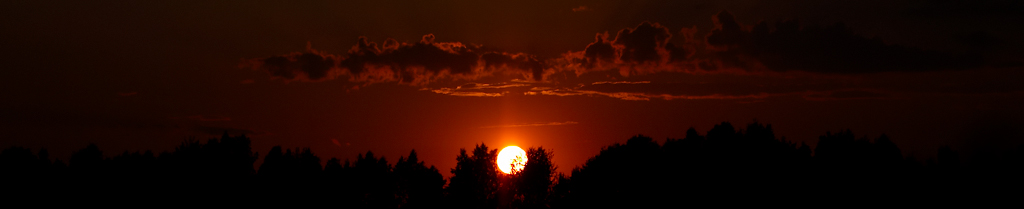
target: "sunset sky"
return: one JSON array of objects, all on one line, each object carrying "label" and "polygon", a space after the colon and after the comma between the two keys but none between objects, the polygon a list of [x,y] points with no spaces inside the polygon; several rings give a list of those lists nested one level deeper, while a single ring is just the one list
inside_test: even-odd
[{"label": "sunset sky", "polygon": [[567,172],[609,145],[641,133],[660,141],[683,137],[690,126],[703,133],[724,120],[740,127],[755,121],[772,124],[777,136],[813,146],[821,134],[849,128],[860,137],[887,134],[908,156],[931,157],[939,146],[948,145],[968,153],[1021,144],[1024,137],[1024,36],[1024,2],[994,0],[962,1],[349,1],[0,1],[0,145],[49,149],[52,156],[63,159],[92,141],[110,156],[126,150],[170,150],[191,136],[203,140],[227,133],[249,135],[255,152],[266,153],[272,146],[307,147],[322,158],[350,159],[369,150],[393,162],[415,148],[421,159],[449,176],[459,150],[483,143],[493,148],[513,145],[551,149],[560,172]]}]

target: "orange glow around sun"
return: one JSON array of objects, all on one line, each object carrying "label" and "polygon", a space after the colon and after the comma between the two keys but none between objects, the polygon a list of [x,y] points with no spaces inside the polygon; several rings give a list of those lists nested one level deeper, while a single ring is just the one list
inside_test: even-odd
[{"label": "orange glow around sun", "polygon": [[507,146],[501,150],[497,156],[497,164],[500,170],[505,173],[508,174],[521,171],[527,163],[527,159],[526,152],[518,146]]}]

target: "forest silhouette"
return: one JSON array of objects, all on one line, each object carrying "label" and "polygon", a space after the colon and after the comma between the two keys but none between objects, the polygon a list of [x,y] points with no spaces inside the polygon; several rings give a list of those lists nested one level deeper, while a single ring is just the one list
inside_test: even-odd
[{"label": "forest silhouette", "polygon": [[[690,206],[699,204],[736,205],[758,204],[757,199],[787,202],[810,199],[860,201],[901,198],[907,195],[960,193],[977,187],[1019,184],[1024,164],[1024,145],[981,161],[966,163],[948,146],[941,147],[935,157],[923,162],[905,155],[886,135],[858,138],[850,129],[821,135],[815,148],[776,137],[771,126],[755,122],[739,129],[724,121],[702,135],[692,128],[687,129],[685,139],[667,139],[662,145],[649,137],[638,135],[627,140],[625,144],[614,143],[567,174],[557,172],[552,160],[554,153],[540,146],[527,149],[528,164],[521,171],[510,174],[499,172],[495,160],[498,150],[481,143],[470,150],[463,149],[456,155],[457,165],[449,172],[453,175],[446,180],[437,168],[419,160],[414,150],[392,162],[370,151],[357,155],[354,161],[332,158],[324,161],[308,148],[287,149],[277,146],[262,156],[262,164],[254,165],[261,156],[252,150],[249,137],[224,135],[204,142],[193,139],[187,140],[171,151],[155,154],[151,152],[124,152],[107,158],[95,143],[73,153],[67,161],[51,160],[46,148],[35,152],[23,147],[10,147],[0,153],[0,171],[6,178],[4,190],[30,196],[100,196],[108,194],[127,194],[151,198],[180,197],[177,201],[242,201],[252,204],[275,202],[302,204],[323,204],[357,208],[656,208]],[[191,193],[218,194],[207,197],[192,197]]]}]

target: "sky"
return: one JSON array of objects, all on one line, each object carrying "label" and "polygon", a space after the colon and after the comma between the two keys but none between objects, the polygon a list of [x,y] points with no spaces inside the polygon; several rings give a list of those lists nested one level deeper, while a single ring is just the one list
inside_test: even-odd
[{"label": "sky", "polygon": [[951,146],[968,154],[1024,144],[1024,39],[1024,2],[996,0],[962,1],[471,1],[12,1],[0,2],[0,140],[0,145],[48,149],[58,159],[95,142],[109,157],[126,150],[166,151],[189,139],[205,140],[227,133],[249,135],[255,152],[266,153],[272,146],[307,147],[322,158],[350,159],[369,150],[393,162],[415,148],[421,159],[448,174],[460,149],[484,143],[492,149],[512,145],[551,149],[560,172],[569,172],[605,147],[641,133],[656,139],[683,138],[688,127],[704,133],[717,123],[730,122],[741,127],[755,121],[773,125],[777,136],[813,146],[818,136],[850,128],[858,136],[888,135],[908,157],[928,158],[940,146]]}]

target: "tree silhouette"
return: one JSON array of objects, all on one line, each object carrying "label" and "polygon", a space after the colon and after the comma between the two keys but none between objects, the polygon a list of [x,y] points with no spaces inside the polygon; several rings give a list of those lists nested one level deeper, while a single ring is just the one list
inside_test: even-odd
[{"label": "tree silhouette", "polygon": [[573,170],[570,187],[570,196],[566,197],[568,204],[577,207],[650,207],[654,206],[644,203],[652,203],[648,199],[654,198],[659,186],[656,176],[649,176],[653,174],[659,174],[660,167],[656,166],[661,158],[660,146],[649,137],[638,135],[628,140],[625,145],[616,143],[603,149],[598,155],[588,160],[584,165]]},{"label": "tree silhouette", "polygon": [[382,157],[377,159],[373,153],[368,151],[365,155],[358,155],[351,172],[352,175],[350,179],[354,180],[353,189],[359,192],[356,194],[362,198],[357,206],[369,208],[397,208],[398,203],[396,198],[397,182],[394,181],[391,165]]},{"label": "tree silhouette", "polygon": [[296,148],[294,152],[290,149],[282,150],[281,146],[274,146],[268,153],[259,169],[258,175],[263,178],[290,179],[307,179],[311,177],[318,176],[322,170],[320,164],[320,158],[313,154],[309,148],[300,149]]},{"label": "tree silhouette", "polygon": [[101,176],[101,172],[105,171],[105,164],[102,152],[99,149],[97,145],[93,144],[89,144],[87,147],[73,153],[69,159],[69,167],[75,176],[82,178],[96,178]]},{"label": "tree silhouette", "polygon": [[584,165],[573,170],[571,178],[559,179],[555,194],[564,195],[557,205],[573,207],[640,207],[657,208],[678,205],[679,197],[686,197],[690,200],[705,200],[717,192],[732,192],[729,188],[783,188],[795,186],[790,179],[809,165],[811,155],[809,147],[776,138],[771,126],[755,123],[748,125],[746,130],[737,130],[729,123],[725,122],[714,126],[704,137],[690,127],[685,139],[668,139],[661,147],[649,137],[636,136],[628,140],[626,144],[614,144],[602,150],[600,154],[587,161]]},{"label": "tree silhouette", "polygon": [[548,208],[551,187],[556,173],[556,167],[552,162],[553,153],[541,147],[533,148],[532,147],[527,150],[527,162],[522,171],[512,178],[516,179],[515,203],[512,205],[518,208]]},{"label": "tree silhouette", "polygon": [[400,208],[435,208],[440,206],[444,193],[443,189],[446,182],[444,178],[434,166],[426,167],[422,161],[419,161],[415,149],[409,153],[408,158],[400,157],[395,166],[394,171],[398,184],[398,195]]},{"label": "tree silhouette", "polygon": [[325,182],[319,181],[323,175],[319,157],[312,153],[309,148],[283,149],[279,146],[274,146],[266,155],[255,176],[262,185],[258,194],[263,200],[278,200],[276,201],[303,199],[308,200],[322,200],[326,194],[315,189]]},{"label": "tree silhouette", "polygon": [[[479,144],[471,152],[461,149],[448,184],[435,166],[425,166],[414,149],[391,165],[385,158],[370,151],[358,154],[354,161],[331,158],[322,166],[320,158],[308,148],[285,149],[275,145],[264,157],[257,170],[253,166],[259,155],[251,150],[249,137],[225,135],[203,142],[190,138],[171,151],[157,155],[150,151],[125,151],[107,158],[95,143],[72,153],[66,165],[60,160],[52,160],[48,151],[41,149],[37,152],[21,147],[11,147],[0,152],[0,174],[9,178],[3,190],[15,193],[58,196],[95,197],[102,195],[122,197],[147,196],[162,198],[180,197],[178,201],[215,201],[236,203],[242,200],[231,196],[251,197],[241,202],[263,203],[276,201],[304,204],[332,204],[343,207],[370,208],[659,208],[711,205],[719,206],[725,201],[752,205],[763,200],[792,200],[810,204],[891,200],[904,192],[946,196],[964,191],[980,191],[979,185],[1013,185],[1024,172],[1024,145],[1005,152],[988,153],[982,158],[963,158],[949,146],[940,146],[936,156],[923,165],[910,157],[905,158],[896,143],[885,134],[875,138],[857,137],[849,129],[821,135],[815,149],[777,137],[771,125],[755,122],[740,129],[726,122],[716,125],[704,135],[692,128],[687,129],[685,139],[666,139],[662,145],[650,137],[638,135],[606,147],[568,175],[556,172],[552,159],[554,153],[542,147],[528,148],[526,157],[529,161],[521,171],[511,174],[500,173],[495,162],[498,150]],[[181,189],[191,191],[208,191],[231,195],[197,198],[182,196]],[[99,193],[100,188],[115,188],[114,193]]]},{"label": "tree silhouette", "polygon": [[819,143],[815,150],[815,157],[817,165],[823,172],[832,172],[832,175],[848,175],[852,173],[871,174],[873,178],[879,173],[886,173],[891,174],[905,165],[905,160],[899,148],[884,134],[872,141],[865,137],[857,139],[850,130],[846,130],[833,134],[829,132],[819,138]]},{"label": "tree silhouette", "polygon": [[496,208],[498,203],[496,199],[499,186],[500,188],[497,172],[498,171],[496,163],[497,150],[488,148],[485,144],[482,143],[474,148],[472,155],[468,155],[465,149],[460,149],[460,153],[456,159],[458,161],[455,168],[451,171],[453,175],[450,179],[449,185],[447,189],[449,206],[453,208]]},{"label": "tree silhouette", "polygon": [[49,155],[46,149],[41,149],[38,153],[38,155],[32,153],[31,149],[20,147],[11,147],[0,152],[0,176],[4,176],[13,179],[32,179],[52,174],[56,169],[49,159]]},{"label": "tree silhouette", "polygon": [[941,169],[948,170],[952,170],[958,168],[960,164],[959,154],[954,151],[948,146],[942,146],[938,149],[937,160],[937,166]]},{"label": "tree silhouette", "polygon": [[[203,143],[193,138],[189,139],[177,146],[173,152],[163,153],[157,158],[162,168],[156,168],[171,180],[207,184],[237,184],[247,184],[251,176],[256,173],[253,164],[258,158],[258,154],[253,152],[251,146],[251,141],[245,134],[232,137],[225,132],[219,139],[212,138]],[[152,154],[144,154],[138,156],[147,159],[137,159],[136,161],[152,160],[147,157]],[[136,159],[136,157],[124,155],[125,159]]]}]

